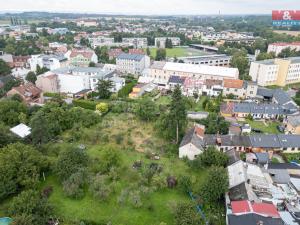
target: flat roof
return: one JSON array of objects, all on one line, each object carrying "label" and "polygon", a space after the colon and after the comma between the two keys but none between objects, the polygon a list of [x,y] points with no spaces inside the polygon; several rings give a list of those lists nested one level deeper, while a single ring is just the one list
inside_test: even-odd
[{"label": "flat roof", "polygon": [[24,138],[29,135],[31,134],[31,128],[22,123],[10,129],[11,132],[22,138]]},{"label": "flat roof", "polygon": [[234,78],[234,79],[238,77],[239,72],[237,68],[231,68],[214,66],[202,65],[196,65],[185,63],[180,63],[166,62],[166,63],[163,68],[165,70],[183,72],[198,74],[227,77]]}]

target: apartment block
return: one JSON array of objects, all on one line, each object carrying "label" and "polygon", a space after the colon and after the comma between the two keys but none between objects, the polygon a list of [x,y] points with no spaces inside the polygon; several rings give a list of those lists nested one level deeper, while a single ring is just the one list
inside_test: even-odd
[{"label": "apartment block", "polygon": [[282,50],[289,48],[292,50],[299,51],[300,51],[300,42],[294,42],[288,43],[284,42],[280,42],[278,43],[273,43],[268,45],[268,53],[273,52],[274,52],[276,56],[282,52]]},{"label": "apartment block", "polygon": [[145,55],[135,54],[128,54],[122,53],[124,54],[120,54],[116,59],[117,71],[121,72],[122,73],[128,73],[136,75],[141,75],[144,69],[149,67],[150,65],[150,57]]},{"label": "apartment block", "polygon": [[155,38],[155,46],[161,48],[165,48],[166,42],[167,39],[171,40],[173,46],[179,46],[181,42],[180,38],[178,37],[157,37],[159,38]]},{"label": "apartment block", "polygon": [[289,84],[300,83],[300,57],[291,57],[283,59],[275,58],[277,59],[259,61],[253,62],[251,64],[249,73],[252,78],[252,80],[257,82],[261,86],[267,86],[271,85],[284,86]]},{"label": "apartment block", "polygon": [[135,48],[146,48],[148,47],[148,43],[147,38],[124,38],[123,37],[122,42],[134,47]]}]

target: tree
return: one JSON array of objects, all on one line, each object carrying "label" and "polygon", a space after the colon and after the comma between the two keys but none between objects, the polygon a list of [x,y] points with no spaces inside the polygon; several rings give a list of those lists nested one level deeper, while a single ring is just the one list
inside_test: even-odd
[{"label": "tree", "polygon": [[173,48],[172,40],[168,38],[166,40],[165,47],[168,48]]},{"label": "tree", "polygon": [[0,123],[0,148],[1,148],[11,143],[14,143],[18,141],[17,135],[16,137],[11,131],[10,133],[10,129],[7,125],[6,127],[3,123]]},{"label": "tree", "polygon": [[46,159],[34,148],[30,146],[19,143],[8,145],[0,150],[0,199],[3,199],[9,195],[14,194],[18,192],[24,188],[31,188],[37,185],[41,172],[46,170],[48,165]]},{"label": "tree", "polygon": [[200,197],[205,201],[203,202],[212,203],[217,202],[222,199],[224,195],[228,190],[228,186],[229,184],[227,171],[225,168],[217,167],[214,166],[209,168],[207,172],[207,176],[204,182],[200,185],[199,192]]},{"label": "tree", "polygon": [[37,79],[36,74],[34,72],[30,71],[31,72],[27,72],[29,73],[27,74],[25,79],[30,82],[34,84],[35,84],[35,83]]},{"label": "tree", "polygon": [[49,69],[45,67],[42,67],[42,68],[38,65],[37,64],[36,71],[36,75],[40,75],[47,72],[48,70],[49,72]]},{"label": "tree", "polygon": [[181,90],[179,85],[177,85],[174,90],[172,94],[172,98],[171,103],[169,107],[169,111],[166,113],[162,114],[157,124],[158,128],[162,134],[164,136],[168,139],[175,140],[177,144],[179,142],[179,138],[184,135],[185,130],[187,123],[186,106],[185,101],[182,95]]},{"label": "tree", "polygon": [[143,98],[138,101],[138,102],[136,110],[136,113],[140,119],[146,121],[150,121],[154,119],[156,117],[157,113],[157,108],[155,103],[149,98]]},{"label": "tree", "polygon": [[47,223],[52,212],[52,209],[49,204],[46,198],[42,198],[38,192],[34,190],[26,190],[28,191],[24,191],[16,197],[14,197],[8,210],[10,216],[15,218],[16,216],[20,221],[21,219],[22,223],[27,225],[29,221],[31,221],[30,225],[38,225],[45,224]]},{"label": "tree", "polygon": [[160,61],[162,61],[166,59],[166,49],[158,48],[156,51],[156,55],[155,60]]},{"label": "tree", "polygon": [[4,60],[0,59],[0,76],[4,76],[10,74],[11,72],[11,70],[9,66]]},{"label": "tree", "polygon": [[178,225],[198,225],[202,224],[202,220],[199,214],[197,213],[196,206],[191,203],[179,203],[176,207],[174,211],[175,220],[175,224]]},{"label": "tree", "polygon": [[27,110],[26,106],[22,103],[17,101],[9,100],[4,100],[0,101],[0,122],[2,121],[5,125],[10,126],[14,126],[20,123],[19,116],[22,113],[27,114]]},{"label": "tree", "polygon": [[95,62],[90,62],[89,65],[89,67],[96,67],[96,66]]},{"label": "tree", "polygon": [[88,163],[88,156],[85,151],[76,147],[68,147],[68,148],[60,152],[60,153],[57,160],[55,168],[56,173],[61,181],[65,181],[66,180],[73,174],[87,167]]},{"label": "tree", "polygon": [[[220,116],[216,113],[210,113],[208,117],[205,119],[201,119],[199,122],[204,125],[205,125],[206,128],[205,131],[206,134],[217,134],[215,133],[224,134],[228,134],[230,123],[227,121],[226,121],[224,117]],[[211,104],[209,101],[207,104]]]},{"label": "tree", "polygon": [[238,68],[240,76],[240,79],[244,79],[245,75],[246,75],[249,64],[247,57],[245,53],[241,51],[234,53],[231,59],[230,64],[233,67]]},{"label": "tree", "polygon": [[38,112],[34,114],[30,121],[31,132],[31,136],[33,144],[43,144],[48,142],[53,137],[52,133],[51,135],[50,126],[46,118],[45,112],[39,111]]},{"label": "tree", "polygon": [[110,98],[111,94],[112,94],[111,89],[113,86],[113,84],[111,80],[106,80],[103,79],[99,80],[99,81],[97,85],[97,89],[98,95],[100,99],[106,99]]},{"label": "tree", "polygon": [[108,49],[106,46],[98,47],[100,46],[96,47],[95,52],[95,53],[98,57],[98,61],[102,63],[107,63],[109,62],[109,58]]},{"label": "tree", "polygon": [[103,114],[107,113],[109,109],[108,104],[103,102],[100,103],[96,105],[96,110],[102,113]]},{"label": "tree", "polygon": [[146,52],[149,57],[151,54],[149,47],[147,47]]},{"label": "tree", "polygon": [[215,166],[222,167],[226,167],[227,164],[229,159],[227,155],[224,153],[219,151],[213,146],[209,146],[205,151],[194,160],[191,162],[194,167],[199,168]]},{"label": "tree", "polygon": [[274,53],[270,53],[262,52],[264,53],[260,53],[257,57],[256,59],[257,61],[271,59],[275,58],[275,54]]}]

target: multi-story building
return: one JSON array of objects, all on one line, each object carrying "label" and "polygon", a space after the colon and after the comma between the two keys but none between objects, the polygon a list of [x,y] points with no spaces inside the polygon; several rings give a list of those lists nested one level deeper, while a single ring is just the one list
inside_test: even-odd
[{"label": "multi-story building", "polygon": [[173,46],[179,46],[181,42],[180,38],[178,37],[158,37],[156,38],[155,39],[155,46],[161,48],[165,48],[166,43],[167,39],[171,40]]},{"label": "multi-story building", "polygon": [[70,65],[80,67],[88,67],[91,62],[98,63],[98,58],[94,51],[89,49],[73,49],[65,54],[68,58],[70,61]]},{"label": "multi-story building", "polygon": [[127,43],[125,44],[131,45],[135,48],[147,48],[148,44],[147,38],[123,38],[122,41],[123,43]]},{"label": "multi-story building", "polygon": [[229,67],[231,56],[228,56],[224,54],[219,54],[221,55],[215,55],[197,56],[183,57],[179,57],[178,60],[183,62],[184,63],[200,65],[219,66]]},{"label": "multi-story building", "polygon": [[204,81],[208,79],[215,80],[222,80],[226,78],[231,79],[238,79],[239,73],[238,68],[232,68],[212,66],[202,65],[197,65],[184,63],[162,62],[154,62],[151,66],[149,71],[148,78],[152,80],[155,83],[161,85],[165,85],[169,82],[170,76],[178,76],[182,77],[191,78]]},{"label": "multi-story building", "polygon": [[141,75],[143,70],[146,68],[148,68],[150,65],[150,57],[146,55],[134,54],[128,54],[122,53],[124,54],[120,54],[116,59],[117,71],[121,72],[122,73],[128,73],[136,75]]},{"label": "multi-story building", "polygon": [[50,70],[54,70],[62,67],[67,66],[67,58],[63,55],[32,55],[31,58],[28,59],[28,62],[30,66],[31,71],[36,71],[38,65],[40,68],[44,67]]},{"label": "multi-story building", "polygon": [[292,57],[290,58],[280,59],[278,58],[270,60],[257,61],[251,63],[250,71],[249,73],[253,81],[257,81],[258,85],[264,86],[275,85],[280,86],[284,86],[288,84],[299,83],[300,81],[300,57]]},{"label": "multi-story building", "polygon": [[227,96],[231,94],[241,99],[250,98],[254,98],[257,94],[258,87],[256,83],[255,82],[239,80],[240,79],[224,79],[223,88],[224,86],[223,93],[222,91],[223,96]]},{"label": "multi-story building", "polygon": [[268,45],[268,53],[272,53],[271,52],[275,53],[276,56],[282,52],[282,50],[289,48],[292,50],[299,51],[300,51],[300,42],[296,42],[288,43],[284,42],[281,42],[277,43],[272,43]]},{"label": "multi-story building", "polygon": [[85,27],[94,27],[98,26],[98,22],[95,20],[81,20],[76,23],[78,25],[76,26]]},{"label": "multi-story building", "polygon": [[218,41],[222,39],[226,39],[228,37],[226,32],[204,32],[203,34],[202,32],[201,39],[205,42]]},{"label": "multi-story building", "polygon": [[66,67],[47,72],[37,77],[36,85],[44,92],[59,93],[69,93],[74,94],[84,90],[96,90],[99,80],[111,80],[113,84],[111,91],[116,92],[122,88],[125,84],[125,79],[123,78],[117,77],[114,71],[110,71],[103,69],[95,67]]},{"label": "multi-story building", "polygon": [[96,37],[90,38],[88,39],[90,44],[91,44],[91,47],[95,49],[97,47],[107,46],[109,47],[114,45],[114,38],[107,37],[103,37],[99,36],[101,37]]}]

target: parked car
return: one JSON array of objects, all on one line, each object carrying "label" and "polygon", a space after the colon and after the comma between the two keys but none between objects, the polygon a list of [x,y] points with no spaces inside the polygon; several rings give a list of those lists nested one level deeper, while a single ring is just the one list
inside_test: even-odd
[{"label": "parked car", "polygon": [[285,127],[281,125],[277,125],[277,130],[282,133],[284,133],[285,129]]},{"label": "parked car", "polygon": [[263,133],[263,131],[259,129],[252,128],[252,132],[259,133]]}]

